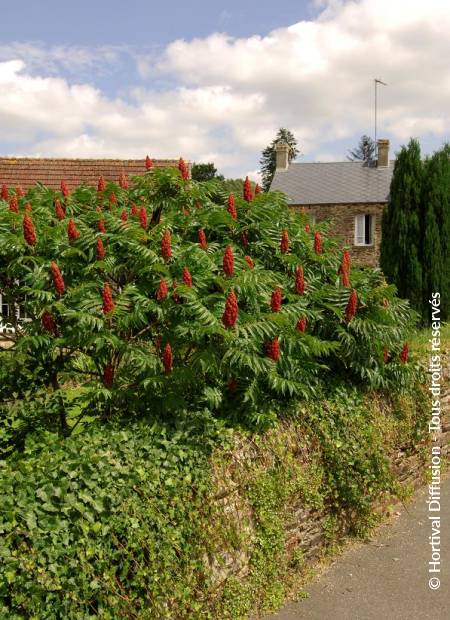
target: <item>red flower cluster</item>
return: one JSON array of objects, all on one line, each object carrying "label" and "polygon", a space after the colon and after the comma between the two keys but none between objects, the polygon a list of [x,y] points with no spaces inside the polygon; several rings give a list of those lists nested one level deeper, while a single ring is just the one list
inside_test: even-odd
[{"label": "red flower cluster", "polygon": [[350,255],[348,250],[344,250],[343,252],[342,261],[342,266],[347,268],[348,271],[350,271],[351,265]]},{"label": "red flower cluster", "polygon": [[314,250],[316,254],[321,254],[322,250],[321,245],[321,237],[320,232],[316,232],[314,238]]},{"label": "red flower cluster", "polygon": [[168,259],[172,256],[171,241],[171,236],[170,231],[166,229],[163,234],[161,245],[161,253],[163,258],[167,260]]},{"label": "red flower cluster", "polygon": [[139,210],[135,204],[133,204],[131,208],[131,215],[134,216],[135,216],[139,214]]},{"label": "red flower cluster", "polygon": [[390,354],[389,350],[387,346],[385,346],[383,351],[383,355],[384,363],[386,363],[388,362],[390,358]]},{"label": "red flower cluster", "polygon": [[408,342],[405,342],[399,356],[402,363],[406,363],[408,361],[409,353],[409,347]]},{"label": "red flower cluster", "polygon": [[235,199],[233,193],[230,193],[228,197],[227,210],[228,212],[234,220],[237,220],[237,212],[235,204]]},{"label": "red flower cluster", "polygon": [[34,225],[32,220],[30,216],[26,214],[23,219],[23,234],[26,241],[28,245],[33,246],[36,244],[37,239]]},{"label": "red flower cluster", "polygon": [[237,387],[237,380],[235,379],[231,379],[228,384],[228,388],[229,392],[233,393],[236,391]]},{"label": "red flower cluster", "polygon": [[201,249],[206,250],[208,246],[205,233],[203,229],[200,229],[198,232],[198,242]]},{"label": "red flower cluster", "polygon": [[147,211],[145,207],[141,207],[139,213],[140,224],[143,229],[146,230],[148,225]]},{"label": "red flower cluster", "polygon": [[243,185],[243,197],[247,202],[251,202],[253,198],[253,197],[250,180],[249,179],[247,175]]},{"label": "red flower cluster", "polygon": [[240,236],[241,240],[242,244],[243,242],[244,247],[247,247],[249,244],[247,236],[245,232],[242,232]]},{"label": "red flower cluster", "polygon": [[251,270],[252,269],[254,268],[254,263],[251,257],[247,255],[244,258],[245,261]]},{"label": "red flower cluster", "polygon": [[265,355],[274,361],[278,361],[280,357],[280,350],[278,338],[277,336],[270,341],[266,343],[265,348]]},{"label": "red flower cluster", "polygon": [[113,386],[114,378],[114,370],[113,365],[109,364],[104,368],[103,377],[103,383],[105,387],[110,388]]},{"label": "red flower cluster", "polygon": [[225,274],[229,276],[233,276],[234,272],[234,259],[233,250],[231,245],[227,245],[224,255],[223,260],[223,270]]},{"label": "red flower cluster", "polygon": [[297,330],[301,332],[305,332],[306,330],[307,321],[306,318],[303,317],[298,320],[296,327]]},{"label": "red flower cluster", "polygon": [[13,195],[9,203],[9,207],[10,211],[15,212],[13,213],[18,213],[18,204],[16,195]]},{"label": "red flower cluster", "polygon": [[77,240],[80,236],[80,233],[76,227],[75,223],[73,219],[70,219],[68,225],[68,229],[67,229],[69,241],[73,241]]},{"label": "red flower cluster", "polygon": [[285,230],[283,230],[280,245],[280,249],[283,254],[288,253],[289,249],[289,239],[288,232],[285,228]]},{"label": "red flower cluster", "polygon": [[109,196],[110,209],[112,206],[113,205],[117,205],[117,199],[115,194],[114,191],[112,191]]},{"label": "red flower cluster", "polygon": [[127,190],[128,190],[129,186],[129,184],[127,176],[124,172],[122,172],[119,178],[119,185],[122,189]]},{"label": "red flower cluster", "polygon": [[108,283],[104,283],[102,294],[103,307],[102,308],[104,314],[106,315],[110,313],[114,310],[115,306],[113,301],[112,292],[110,287]]},{"label": "red flower cluster", "polygon": [[24,209],[26,213],[32,213],[32,207],[30,202],[26,202],[24,206]]},{"label": "red flower cluster", "polygon": [[159,286],[156,293],[156,299],[159,301],[165,300],[168,294],[168,288],[165,279],[161,279],[160,282]]},{"label": "red flower cluster", "polygon": [[5,185],[7,184],[3,184],[1,190],[1,197],[4,201],[8,201],[9,195],[9,191],[7,186]]},{"label": "red flower cluster", "polygon": [[169,343],[167,343],[164,350],[163,357],[163,362],[165,373],[168,374],[172,371],[173,363],[173,358],[172,351],[171,347]]},{"label": "red flower cluster", "polygon": [[106,230],[104,218],[100,218],[98,221],[98,231],[101,233],[106,233]]},{"label": "red flower cluster", "polygon": [[305,290],[304,271],[302,266],[298,266],[296,270],[295,279],[295,290],[297,294],[302,295],[303,295]]},{"label": "red flower cluster", "polygon": [[187,165],[183,158],[179,159],[178,167],[183,180],[187,180],[189,177],[189,170]]},{"label": "red flower cluster", "polygon": [[120,218],[122,222],[127,222],[128,218],[128,214],[126,210],[124,208],[121,213]]},{"label": "red flower cluster", "polygon": [[17,186],[16,189],[16,193],[19,198],[21,198],[25,196],[25,193],[22,187],[21,186]]},{"label": "red flower cluster", "polygon": [[308,234],[310,231],[310,226],[311,225],[307,224],[305,226],[305,230]]},{"label": "red flower cluster", "polygon": [[343,252],[341,264],[337,273],[340,274],[342,279],[342,283],[344,287],[350,287],[350,256],[348,251],[344,250]]},{"label": "red flower cluster", "polygon": [[60,270],[56,262],[52,261],[51,264],[51,272],[55,289],[59,295],[63,295],[65,291],[65,284]]},{"label": "red flower cluster", "polygon": [[224,312],[222,318],[223,324],[227,327],[233,327],[236,323],[238,316],[238,305],[237,298],[232,288],[226,299]]},{"label": "red flower cluster", "polygon": [[147,155],[145,161],[145,166],[147,170],[151,169],[153,166],[153,162],[151,158]]},{"label": "red flower cluster", "polygon": [[172,289],[173,287],[173,298],[175,302],[175,303],[179,304],[181,301],[180,297],[177,292],[177,282],[176,278],[173,282]]},{"label": "red flower cluster", "polygon": [[57,198],[55,201],[55,214],[58,220],[62,221],[65,217],[65,212],[62,206],[60,201]]},{"label": "red flower cluster", "polygon": [[350,322],[355,315],[357,310],[358,298],[356,290],[353,288],[349,297],[345,312],[345,318],[347,322]]},{"label": "red flower cluster", "polygon": [[254,191],[255,195],[260,194],[262,191],[259,185],[260,184],[256,184]]},{"label": "red flower cluster", "polygon": [[282,298],[282,291],[280,287],[276,287],[272,294],[271,299],[271,306],[272,312],[278,312],[281,310]]},{"label": "red flower cluster", "polygon": [[67,185],[64,180],[62,180],[60,185],[61,191],[64,197],[65,198],[69,197],[70,193],[69,189]]},{"label": "red flower cluster", "polygon": [[105,256],[105,251],[102,239],[100,237],[97,241],[96,246],[97,260],[103,260],[103,259]]},{"label": "red flower cluster", "polygon": [[45,310],[42,315],[41,320],[42,325],[44,328],[49,334],[56,335],[57,331],[56,323],[55,322],[53,317],[51,313],[46,310]]},{"label": "red flower cluster", "polygon": [[182,278],[185,285],[189,287],[192,287],[192,277],[187,267],[184,267],[183,269],[183,273]]},{"label": "red flower cluster", "polygon": [[105,180],[103,176],[100,176],[98,182],[97,191],[99,192],[103,192],[105,189],[106,185]]}]

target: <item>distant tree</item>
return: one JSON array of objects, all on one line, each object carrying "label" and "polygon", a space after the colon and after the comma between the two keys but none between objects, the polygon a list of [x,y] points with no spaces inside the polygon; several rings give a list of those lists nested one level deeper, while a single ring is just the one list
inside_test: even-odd
[{"label": "distant tree", "polygon": [[217,170],[213,162],[209,163],[193,163],[191,171],[191,176],[193,180],[201,182],[210,180],[215,178],[219,180],[223,180],[224,179],[223,175],[217,175]]},{"label": "distant tree", "polygon": [[[234,179],[228,178],[230,179],[226,179],[220,180],[220,186],[221,190],[227,193],[227,194],[232,193],[236,196],[240,196],[242,195],[244,179],[238,178]],[[254,191],[254,185],[252,182],[252,188]]]},{"label": "distant tree", "polygon": [[276,146],[278,142],[283,141],[289,145],[289,150],[288,159],[290,163],[299,153],[297,146],[297,141],[292,132],[285,128],[280,128],[277,133],[275,139],[262,151],[262,155],[260,161],[262,181],[262,186],[264,191],[268,191],[270,187],[276,168]]},{"label": "distant tree", "polygon": [[376,149],[376,145],[372,138],[364,134],[360,139],[357,147],[353,150],[349,150],[349,155],[346,156],[349,161],[358,161],[369,162],[374,160],[375,156]]},{"label": "distant tree", "polygon": [[420,146],[417,140],[411,139],[407,147],[403,146],[395,162],[388,204],[383,213],[380,264],[388,280],[395,284],[400,296],[409,299],[413,308],[423,314],[423,305],[421,251],[421,220],[423,165],[421,159]]}]

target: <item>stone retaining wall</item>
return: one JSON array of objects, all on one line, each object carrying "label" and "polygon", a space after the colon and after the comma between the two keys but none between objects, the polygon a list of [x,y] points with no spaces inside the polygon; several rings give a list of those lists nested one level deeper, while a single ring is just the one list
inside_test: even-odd
[{"label": "stone retaining wall", "polygon": [[[236,531],[236,536],[244,542],[240,548],[221,552],[219,556],[206,558],[209,569],[219,587],[232,575],[242,580],[249,572],[249,562],[252,551],[251,541],[255,526],[253,522],[251,507],[239,487],[240,474],[255,461],[260,461],[269,469],[276,464],[276,457],[264,443],[258,445],[251,439],[241,438],[230,454],[229,465],[226,470],[220,469],[217,484],[218,492],[214,498],[219,512],[228,523],[232,523]],[[294,551],[301,550],[304,561],[312,563],[330,541],[327,535],[327,522],[330,516],[326,511],[312,509],[300,499],[291,506],[285,528],[285,549],[288,560]],[[411,451],[411,447],[398,450],[389,456],[395,477],[402,487],[416,488],[424,484],[427,468],[428,444],[421,444]],[[450,391],[448,387],[442,398],[442,430],[441,443],[443,455],[450,456]],[[342,515],[335,535],[338,539],[344,536],[348,530],[347,523],[351,522],[351,515]],[[396,498],[384,497],[374,509],[374,513],[381,513]],[[299,459],[307,458],[298,442]],[[300,438],[293,436],[290,440],[294,444]],[[450,357],[446,365],[448,373]]]}]

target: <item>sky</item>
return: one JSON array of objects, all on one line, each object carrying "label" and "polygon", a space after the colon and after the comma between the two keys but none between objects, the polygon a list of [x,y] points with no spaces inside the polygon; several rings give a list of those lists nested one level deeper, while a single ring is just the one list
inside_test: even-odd
[{"label": "sky", "polygon": [[200,162],[214,161],[220,172],[231,178],[248,174],[257,179],[261,151],[274,137],[279,127],[288,127],[297,138],[301,152],[300,161],[332,161],[344,159],[349,149],[354,147],[362,134],[374,135],[373,78],[381,78],[388,86],[379,86],[378,136],[390,138],[393,153],[412,137],[418,137],[426,154],[450,140],[450,4],[447,0],[384,0],[238,1],[195,0],[165,3],[138,0],[120,1],[23,0],[3,7],[0,34],[0,155],[78,157],[142,158],[179,158]]}]

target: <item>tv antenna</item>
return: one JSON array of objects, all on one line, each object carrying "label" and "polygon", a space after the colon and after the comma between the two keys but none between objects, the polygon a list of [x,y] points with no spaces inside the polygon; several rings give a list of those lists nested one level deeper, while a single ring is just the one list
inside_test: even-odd
[{"label": "tv antenna", "polygon": [[387,84],[378,78],[375,78],[374,81],[374,131],[375,137],[374,135],[376,154],[378,149],[377,142],[377,88],[379,84],[387,86]]}]

